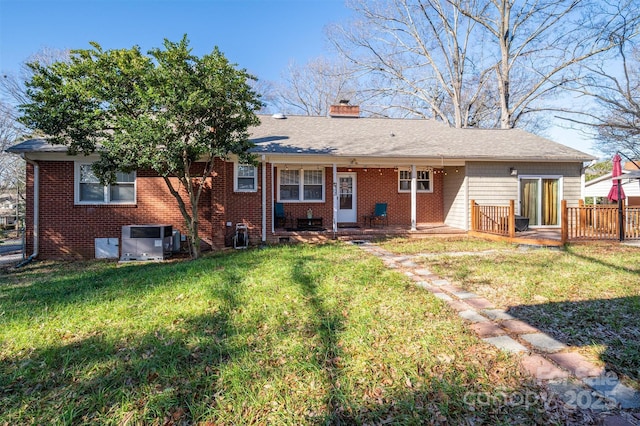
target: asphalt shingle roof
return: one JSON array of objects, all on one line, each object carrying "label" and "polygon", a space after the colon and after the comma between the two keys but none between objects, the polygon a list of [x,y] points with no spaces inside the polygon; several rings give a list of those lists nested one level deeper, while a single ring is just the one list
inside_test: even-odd
[{"label": "asphalt shingle roof", "polygon": [[[420,158],[474,160],[567,161],[589,161],[595,158],[586,153],[518,129],[503,130],[497,129],[454,129],[434,120],[389,119],[379,118],[341,118],[298,116],[290,116],[284,119],[277,119],[267,115],[260,115],[261,125],[250,129],[251,139],[256,145],[252,152],[259,154],[288,154],[342,157],[401,158]],[[48,152],[66,152],[66,146],[49,144],[45,139],[31,139],[6,150],[13,153]]]},{"label": "asphalt shingle roof", "polygon": [[22,142],[7,149],[6,151],[12,153],[20,154],[20,153],[43,152],[67,152],[67,147],[62,145],[54,145],[49,143],[46,139],[39,138],[37,139],[32,139]]},{"label": "asphalt shingle roof", "polygon": [[497,129],[455,129],[433,120],[386,119],[382,118],[341,118],[298,116],[290,116],[285,119],[278,119],[261,114],[261,125],[251,130],[251,137],[256,145],[254,152],[262,154],[320,154],[336,156],[353,156],[413,158],[417,157],[426,158],[465,159],[469,160],[512,159],[536,161],[587,161],[594,159],[591,155],[518,129],[503,130]]}]

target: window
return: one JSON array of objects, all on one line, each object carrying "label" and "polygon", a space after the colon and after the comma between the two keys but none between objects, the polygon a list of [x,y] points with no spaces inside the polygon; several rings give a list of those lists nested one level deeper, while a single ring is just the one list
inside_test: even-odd
[{"label": "window", "polygon": [[[429,170],[416,170],[416,176],[417,192],[432,192],[431,184],[431,178],[432,172]],[[398,173],[399,181],[399,192],[411,192],[411,170],[404,170],[400,169]]]},{"label": "window", "polygon": [[323,172],[320,170],[307,170],[303,171],[304,179],[304,195],[303,199],[306,201],[311,200],[322,200],[324,191],[323,190]]},{"label": "window", "polygon": [[237,192],[253,192],[257,191],[257,169],[255,166],[246,164],[236,164],[235,170],[234,189]]},{"label": "window", "polygon": [[279,201],[324,201],[324,170],[307,170],[302,169],[298,170],[279,170],[278,191],[278,195]]},{"label": "window", "polygon": [[532,226],[560,226],[560,202],[562,198],[561,189],[562,187],[561,178],[553,176],[523,176],[519,178],[520,186],[520,215],[529,218],[529,224]]},{"label": "window", "polygon": [[102,185],[94,174],[91,168],[91,164],[82,164],[76,163],[76,185],[75,189],[76,195],[75,200],[76,204],[130,204],[135,203],[136,198],[135,189],[135,172],[128,173],[116,172],[116,183],[109,185]]}]

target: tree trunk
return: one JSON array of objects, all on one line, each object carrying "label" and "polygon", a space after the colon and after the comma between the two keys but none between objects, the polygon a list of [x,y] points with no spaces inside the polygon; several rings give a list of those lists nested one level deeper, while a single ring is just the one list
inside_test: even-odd
[{"label": "tree trunk", "polygon": [[191,224],[191,244],[192,248],[191,255],[193,259],[197,259],[201,256],[201,251],[199,233],[198,204],[199,196],[194,195],[193,187],[191,187],[189,193],[192,205]]},{"label": "tree trunk", "polygon": [[[173,186],[169,178],[165,176],[163,178],[170,192],[176,200],[187,227],[190,249],[190,254],[193,259],[199,258],[201,253],[198,229],[199,220],[198,219],[198,200],[200,198],[194,195],[192,187],[188,187],[187,191],[188,191],[192,205],[192,214],[191,216],[187,210],[186,205],[180,194]],[[191,182],[184,182],[181,178],[181,183],[187,187],[187,185],[191,185]]]},{"label": "tree trunk", "polygon": [[501,62],[497,73],[501,111],[500,118],[500,127],[503,129],[509,129],[512,127],[511,122],[510,99],[510,54],[511,44],[510,21],[510,16],[511,6],[507,0],[503,0],[500,5],[501,22],[500,31],[500,37],[499,41],[501,53]]}]

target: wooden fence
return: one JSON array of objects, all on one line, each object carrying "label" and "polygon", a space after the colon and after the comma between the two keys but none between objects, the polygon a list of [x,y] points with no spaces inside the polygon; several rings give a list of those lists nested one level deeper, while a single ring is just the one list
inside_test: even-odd
[{"label": "wooden fence", "polygon": [[[625,240],[631,240],[640,239],[640,207],[627,207],[623,202],[621,212],[617,205],[585,205],[581,200],[578,207],[568,207],[564,199],[561,204],[561,243],[572,241],[589,240],[621,240],[620,226],[623,226],[623,236]],[[509,206],[497,206],[479,205],[472,199],[471,204],[471,231],[492,234],[511,238],[515,238],[516,234],[514,200],[510,201]]]},{"label": "wooden fence", "polygon": [[621,235],[620,232],[620,224],[622,224],[623,235],[625,240],[640,239],[640,208],[634,207],[627,207],[623,201],[622,205],[622,209],[615,205],[591,205],[585,206],[581,200],[579,207],[566,207],[565,212],[567,224],[567,240],[619,240]]}]

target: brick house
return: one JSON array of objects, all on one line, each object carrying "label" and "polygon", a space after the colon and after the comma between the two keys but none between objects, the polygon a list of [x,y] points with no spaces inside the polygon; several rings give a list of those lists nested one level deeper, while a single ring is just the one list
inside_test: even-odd
[{"label": "brick house", "polygon": [[[318,221],[318,233],[327,235],[350,226],[364,228],[370,226],[365,219],[379,201],[387,204],[389,225],[414,231],[420,224],[435,223],[465,230],[469,228],[469,201],[495,205],[508,205],[509,200],[516,200],[520,214],[528,216],[532,227],[560,227],[560,218],[544,214],[544,210],[556,208],[562,199],[576,206],[582,195],[584,162],[592,160],[590,155],[520,130],[453,129],[433,120],[359,118],[358,106],[341,105],[332,107],[330,117],[286,116],[260,116],[261,124],[251,130],[258,166],[239,164],[235,159],[217,160],[210,185],[200,200],[200,236],[213,250],[228,245],[237,223],[247,224],[251,244],[277,242],[288,232],[297,233],[309,211]],[[7,150],[22,155],[27,162],[26,251],[42,258],[94,258],[97,238],[117,242],[124,225],[166,223],[181,231],[185,230],[183,219],[162,178],[145,170],[119,175],[116,185],[104,187],[94,181],[90,172],[91,156],[69,156],[64,146],[54,146],[41,139],[31,139]],[[282,203],[290,221],[283,224],[274,220],[274,203]]]}]

